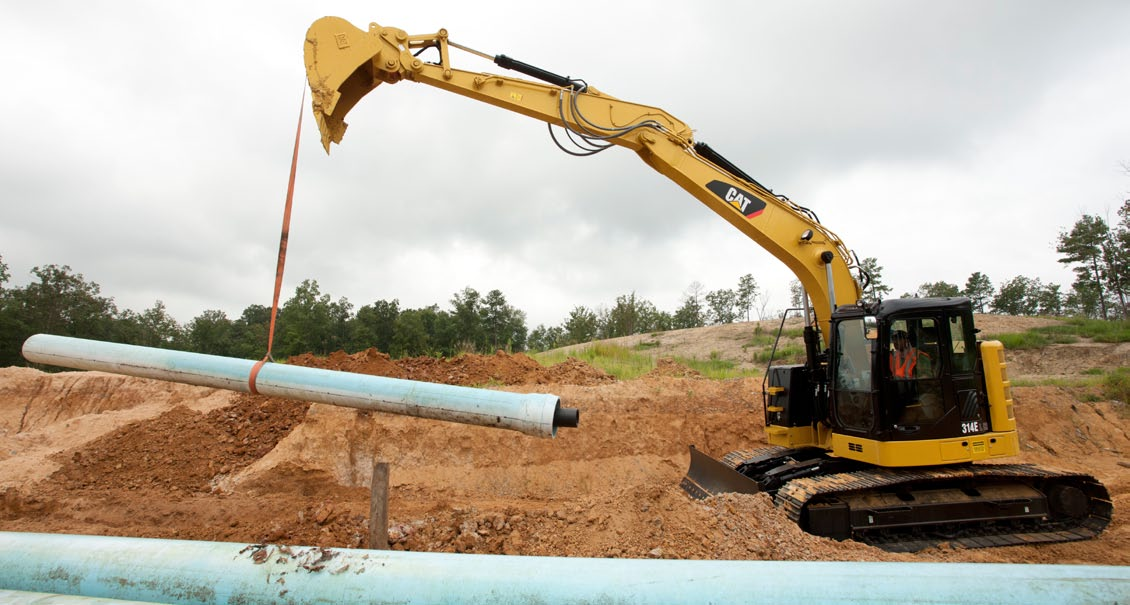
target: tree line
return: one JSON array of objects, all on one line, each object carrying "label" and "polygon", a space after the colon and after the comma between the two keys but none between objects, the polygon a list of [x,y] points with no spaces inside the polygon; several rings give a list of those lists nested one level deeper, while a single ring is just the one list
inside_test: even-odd
[{"label": "tree line", "polygon": [[[351,301],[322,292],[317,280],[305,279],[277,311],[272,356],[278,359],[305,353],[324,355],[337,351],[354,352],[374,348],[395,358],[426,355],[449,357],[468,352],[483,353],[543,350],[567,343],[682,327],[694,327],[749,318],[757,292],[757,284],[749,274],[740,280],[739,289],[704,293],[701,284],[693,284],[683,305],[674,314],[658,310],[655,305],[632,293],[618,297],[613,307],[576,307],[561,327],[527,329],[525,312],[508,303],[505,295],[497,288],[484,294],[469,286],[453,294],[446,309],[437,304],[419,308],[403,308],[398,299],[374,301],[355,310]],[[118,308],[112,297],[104,296],[99,285],[65,265],[36,266],[30,271],[35,279],[25,287],[9,287],[10,271],[0,255],[0,366],[25,364],[19,349],[30,335],[42,333],[248,359],[261,359],[266,352],[272,309],[253,303],[234,319],[221,310],[206,310],[183,325],[170,315],[162,300],[142,312]]]},{"label": "tree line", "polygon": [[[633,292],[618,296],[611,305],[575,306],[559,325],[527,328],[525,312],[510,305],[497,288],[483,295],[469,286],[453,294],[445,309],[436,304],[418,308],[402,308],[398,299],[379,300],[356,309],[345,297],[336,300],[320,290],[317,280],[305,279],[278,310],[273,355],[278,359],[304,353],[355,352],[373,347],[394,357],[430,355],[448,357],[468,352],[539,351],[575,343],[636,334],[766,318],[768,300],[751,274],[741,276],[735,287],[710,291],[695,281],[684,292],[678,309],[666,312]],[[64,265],[37,266],[30,271],[35,279],[25,287],[9,287],[10,271],[0,255],[0,366],[25,364],[19,349],[29,335],[44,333],[250,359],[264,357],[272,309],[262,305],[250,305],[234,320],[221,310],[207,310],[185,324],[177,323],[160,300],[142,312],[118,308],[112,297],[103,296],[100,286]],[[900,296],[968,296],[978,312],[1017,315],[1079,316],[1104,319],[1127,319],[1130,290],[1130,199],[1118,211],[1119,220],[1112,225],[1099,215],[1084,215],[1056,239],[1059,261],[1071,267],[1076,279],[1069,289],[1019,274],[997,286],[982,272],[973,272],[962,286],[941,281],[924,283]],[[860,267],[870,275],[867,298],[888,298],[893,290],[882,282],[882,268],[874,257],[862,259]],[[800,306],[802,292],[798,282],[792,283],[792,306]]]},{"label": "tree line", "polygon": [[736,288],[707,291],[701,283],[695,281],[684,291],[680,306],[673,312],[659,310],[652,302],[638,296],[634,291],[617,297],[613,305],[592,308],[582,305],[574,306],[564,321],[558,326],[539,325],[531,331],[528,339],[531,350],[540,351],[572,344],[635,334],[699,327],[706,325],[750,320],[755,309],[764,314],[764,306],[758,307],[758,303],[764,301],[758,284],[750,273],[739,278]]},{"label": "tree line", "polygon": [[[185,324],[177,323],[160,300],[141,313],[117,307],[112,298],[103,296],[99,285],[74,272],[69,266],[49,265],[31,269],[36,280],[23,288],[5,287],[10,272],[0,256],[0,366],[25,364],[19,349],[30,335],[43,333],[257,360],[266,354],[272,308],[251,304],[234,320],[221,310],[207,310]],[[347,298],[334,299],[321,291],[316,280],[307,279],[297,286],[293,296],[279,306],[272,355],[276,360],[303,353],[322,355],[341,350],[354,352],[374,347],[395,357],[428,355],[451,356],[466,352],[492,352],[498,349],[525,351],[527,331],[524,312],[513,307],[498,289],[481,295],[470,286],[454,294],[446,311],[435,304],[417,309],[401,308],[398,300],[379,300],[355,310]]]},{"label": "tree line", "polygon": [[913,294],[903,292],[902,297],[966,296],[973,300],[976,311],[1010,315],[1074,316],[1101,319],[1130,319],[1130,205],[1128,199],[1117,212],[1118,221],[1111,225],[1103,216],[1083,214],[1069,230],[1062,231],[1057,235],[1056,248],[1060,262],[1070,267],[1075,275],[1074,283],[1065,291],[1060,284],[1044,283],[1040,279],[1019,275],[1005,281],[995,288],[987,276],[979,272],[972,273],[963,287],[942,281],[921,284]]}]

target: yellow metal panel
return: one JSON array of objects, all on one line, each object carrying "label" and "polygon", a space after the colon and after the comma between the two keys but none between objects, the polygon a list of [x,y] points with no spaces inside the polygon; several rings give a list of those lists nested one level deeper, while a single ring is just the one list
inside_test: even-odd
[{"label": "yellow metal panel", "polygon": [[818,446],[815,432],[812,427],[784,427],[772,425],[766,428],[766,432],[767,440],[770,445],[775,445],[783,447],[795,447]]},{"label": "yellow metal panel", "polygon": [[886,467],[902,467],[927,466],[984,460],[1015,455],[1019,451],[1016,433],[997,433],[993,432],[955,439],[885,442],[839,434],[832,435],[832,453],[837,456]]},{"label": "yellow metal panel", "polygon": [[1003,345],[998,341],[987,341],[980,344],[987,393],[990,406],[990,420],[992,429],[997,432],[1016,431],[1016,426],[1014,411],[1014,403],[1011,397],[1011,384],[1008,377]]},{"label": "yellow metal panel", "polygon": [[994,433],[995,437],[989,439],[988,448],[988,458],[996,458],[1014,456],[1019,453],[1019,440],[1016,432],[1008,433]]},{"label": "yellow metal panel", "polygon": [[938,448],[943,462],[960,462],[968,460],[973,457],[967,442],[947,440],[938,444]]}]

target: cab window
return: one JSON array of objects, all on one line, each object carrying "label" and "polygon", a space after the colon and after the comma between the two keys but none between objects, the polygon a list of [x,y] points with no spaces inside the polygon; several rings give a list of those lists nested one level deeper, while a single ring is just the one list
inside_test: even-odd
[{"label": "cab window", "polygon": [[869,316],[864,318],[848,319],[839,322],[836,327],[837,333],[834,363],[835,373],[835,414],[841,424],[849,428],[868,430],[875,425],[875,411],[872,394],[872,345],[877,332],[875,318]]},{"label": "cab window", "polygon": [[951,359],[955,373],[965,373],[972,372],[975,366],[975,353],[976,349],[975,338],[971,326],[967,326],[962,316],[955,315],[948,318],[949,339],[952,347],[951,352]]}]

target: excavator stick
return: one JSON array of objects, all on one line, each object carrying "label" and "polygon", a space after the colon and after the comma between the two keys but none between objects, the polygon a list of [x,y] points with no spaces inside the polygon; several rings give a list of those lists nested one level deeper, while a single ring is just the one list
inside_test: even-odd
[{"label": "excavator stick", "polygon": [[395,46],[385,43],[380,36],[382,28],[375,23],[370,24],[370,32],[362,31],[343,19],[336,17],[323,17],[312,24],[306,35],[304,54],[308,82],[312,93],[313,110],[321,135],[322,144],[328,153],[330,143],[340,143],[347,127],[344,118],[357,102],[384,81],[398,81],[400,73],[384,71],[380,68],[387,65],[394,67],[400,65],[400,56],[382,56],[398,52]]},{"label": "excavator stick", "polygon": [[756,482],[739,473],[730,466],[703,453],[692,445],[690,449],[691,461],[687,474],[679,485],[687,494],[696,499],[703,499],[723,493],[739,493],[754,494],[762,491]]}]

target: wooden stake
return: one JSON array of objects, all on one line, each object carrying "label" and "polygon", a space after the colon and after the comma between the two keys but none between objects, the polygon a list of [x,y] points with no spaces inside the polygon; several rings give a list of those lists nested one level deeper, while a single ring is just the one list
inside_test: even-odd
[{"label": "wooden stake", "polygon": [[370,509],[370,525],[369,548],[377,550],[389,550],[388,535],[388,494],[389,466],[387,462],[379,462],[374,460],[372,475]]}]

